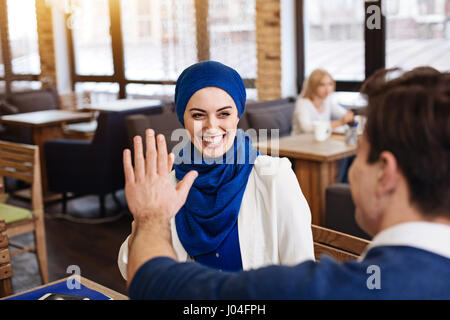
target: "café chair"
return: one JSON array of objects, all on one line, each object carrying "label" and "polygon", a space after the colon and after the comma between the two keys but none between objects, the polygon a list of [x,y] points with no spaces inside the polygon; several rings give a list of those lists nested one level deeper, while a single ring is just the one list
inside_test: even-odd
[{"label": "caf\u00e9 chair", "polygon": [[343,233],[312,224],[312,228],[314,251],[316,259],[319,260],[321,255],[324,254],[331,256],[338,261],[343,262],[357,259],[364,251],[370,241]]},{"label": "caf\u00e9 chair", "polygon": [[12,294],[11,278],[13,277],[12,267],[10,263],[10,253],[8,245],[8,237],[6,233],[6,224],[4,220],[0,220],[0,298],[8,296]]},{"label": "caf\u00e9 chair", "polygon": [[[292,96],[287,98],[266,101],[250,102],[247,103],[245,112],[241,117],[238,124],[238,128],[244,131],[251,129],[256,130],[255,132],[259,140],[271,139],[272,130],[278,130],[278,137],[282,137],[290,135],[292,130],[292,118],[295,107],[295,100]],[[263,130],[267,130],[267,134],[264,134]]]},{"label": "caf\u00e9 chair", "polygon": [[[48,283],[48,268],[43,204],[40,163],[39,156],[39,148],[34,145],[29,145],[3,141],[0,141],[0,219],[5,221],[6,225],[6,232],[10,240],[16,236],[32,232],[34,233],[35,242],[35,246],[25,247],[14,244],[10,241],[9,246],[18,248],[19,249],[11,252],[12,256],[30,251],[36,253],[41,279],[44,284]],[[31,210],[6,203],[7,197],[5,193],[4,182],[5,177],[13,178],[31,184]]]}]

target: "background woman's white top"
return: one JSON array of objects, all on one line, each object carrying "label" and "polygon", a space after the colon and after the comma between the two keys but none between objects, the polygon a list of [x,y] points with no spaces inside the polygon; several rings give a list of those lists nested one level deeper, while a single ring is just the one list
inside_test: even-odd
[{"label": "background woman's white top", "polygon": [[[243,269],[247,270],[273,264],[294,265],[307,260],[314,260],[314,253],[311,226],[311,213],[306,200],[302,193],[296,177],[287,158],[277,158],[264,155],[259,155],[255,161],[254,167],[250,175],[243,197],[238,217],[238,230]],[[172,232],[172,242],[179,262],[190,260],[178,237],[174,218],[171,222]],[[128,237],[119,249],[118,264],[122,276],[126,279],[126,274],[128,255]],[[178,183],[173,170],[170,177],[174,185]]]},{"label": "background woman's white top", "polygon": [[339,120],[346,114],[347,110],[335,102],[331,95],[324,101],[324,106],[322,111],[320,114],[310,99],[306,98],[297,98],[295,109],[293,113],[292,124],[292,134],[311,133],[314,131],[314,122],[320,121],[324,121],[329,122],[332,120]]}]

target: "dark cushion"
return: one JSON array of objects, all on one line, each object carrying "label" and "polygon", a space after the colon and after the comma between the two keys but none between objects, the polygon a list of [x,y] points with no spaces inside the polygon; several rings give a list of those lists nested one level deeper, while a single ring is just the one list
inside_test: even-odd
[{"label": "dark cushion", "polygon": [[282,105],[270,106],[259,110],[259,108],[253,110],[249,109],[247,112],[248,121],[251,128],[258,130],[261,129],[267,129],[270,136],[270,129],[279,129],[279,137],[290,135],[291,130],[292,116],[294,109],[294,104],[284,104]]},{"label": "dark cushion", "polygon": [[238,128],[243,130],[244,131],[248,130],[250,127],[250,125],[248,121],[247,112],[244,112],[244,113],[241,117],[238,123]]},{"label": "dark cushion", "polygon": [[19,108],[18,108],[7,101],[6,100],[2,100],[0,103],[0,114],[2,115],[6,115],[15,114],[19,112]]},{"label": "dark cushion", "polygon": [[21,92],[17,92],[12,94],[7,98],[7,102],[11,104],[16,107],[19,111],[21,113],[46,110],[59,109],[59,100],[58,95],[56,89],[52,88],[45,88],[47,89],[25,91]]},{"label": "dark cushion", "polygon": [[326,188],[326,205],[325,209],[326,221],[326,227],[330,229],[370,240],[372,238],[364,232],[357,224],[355,218],[355,206],[352,199],[349,184],[339,183],[330,186]]}]

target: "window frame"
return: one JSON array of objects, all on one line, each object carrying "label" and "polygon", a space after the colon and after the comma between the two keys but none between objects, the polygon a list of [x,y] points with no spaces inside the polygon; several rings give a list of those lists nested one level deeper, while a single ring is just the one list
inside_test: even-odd
[{"label": "window frame", "polygon": [[[123,99],[127,97],[126,88],[127,84],[167,85],[175,85],[177,80],[143,80],[127,79],[125,75],[125,63],[123,39],[121,21],[121,11],[120,0],[108,0],[109,8],[111,43],[111,48],[113,55],[113,75],[80,75],[76,73],[76,64],[75,53],[72,30],[65,23],[68,44],[70,71],[71,76],[72,90],[75,91],[76,84],[82,82],[98,82],[119,83],[119,88],[118,98]],[[197,39],[199,39],[199,34],[207,29],[208,7],[205,3],[209,0],[195,0],[195,10],[196,32]],[[197,52],[198,62],[209,58],[209,41],[202,40],[202,46],[197,46]],[[243,79],[245,86],[249,89],[256,88],[255,83],[255,79]],[[70,15],[66,15],[66,23],[69,16]]]},{"label": "window frame", "polygon": [[[374,5],[378,6],[380,8],[381,16],[381,29],[369,29],[366,24],[364,25],[365,69],[365,79],[369,78],[376,70],[386,67],[386,18],[382,9],[384,0],[372,0],[370,1],[365,1],[364,9],[365,11],[365,23],[372,14],[368,14],[368,7]],[[304,0],[297,0],[295,9],[296,13],[297,55],[297,86],[298,92],[300,92],[305,78],[305,51],[304,4]],[[336,91],[349,91],[358,92],[364,81],[347,81],[336,79]]]}]

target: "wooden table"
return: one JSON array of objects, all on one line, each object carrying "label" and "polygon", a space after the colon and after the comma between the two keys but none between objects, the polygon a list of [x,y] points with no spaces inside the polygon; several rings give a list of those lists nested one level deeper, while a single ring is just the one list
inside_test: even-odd
[{"label": "wooden table", "polygon": [[313,135],[309,134],[283,137],[276,141],[259,142],[255,144],[259,151],[274,156],[287,157],[294,161],[295,173],[299,182],[302,191],[310,207],[312,216],[312,223],[321,226],[325,226],[325,191],[328,186],[337,182],[337,161],[356,154],[356,146],[349,146],[341,139],[330,138],[326,141],[320,142],[315,141]]},{"label": "wooden table", "polygon": [[33,132],[33,140],[34,144],[39,146],[40,160],[44,200],[48,200],[50,195],[47,184],[45,158],[43,150],[43,146],[46,141],[53,139],[59,139],[64,138],[63,125],[70,123],[74,123],[87,121],[91,121],[93,116],[92,113],[86,113],[61,110],[46,110],[44,111],[40,111],[1,116],[0,121],[6,124],[18,125],[31,127]]},{"label": "wooden table", "polygon": [[129,111],[137,109],[144,109],[154,107],[159,107],[164,104],[161,100],[153,99],[120,99],[116,100],[94,103],[88,106],[85,106],[80,110],[85,111],[89,111],[112,112],[118,112]]},{"label": "wooden table", "polygon": [[[114,300],[128,300],[130,299],[126,296],[120,293],[99,284],[83,277],[80,277],[80,280],[81,284],[91,289],[101,293],[113,299]],[[61,282],[66,281],[70,278],[68,277],[63,279],[62,279],[28,290],[0,299],[1,300],[10,298],[39,289],[47,287]]]}]

